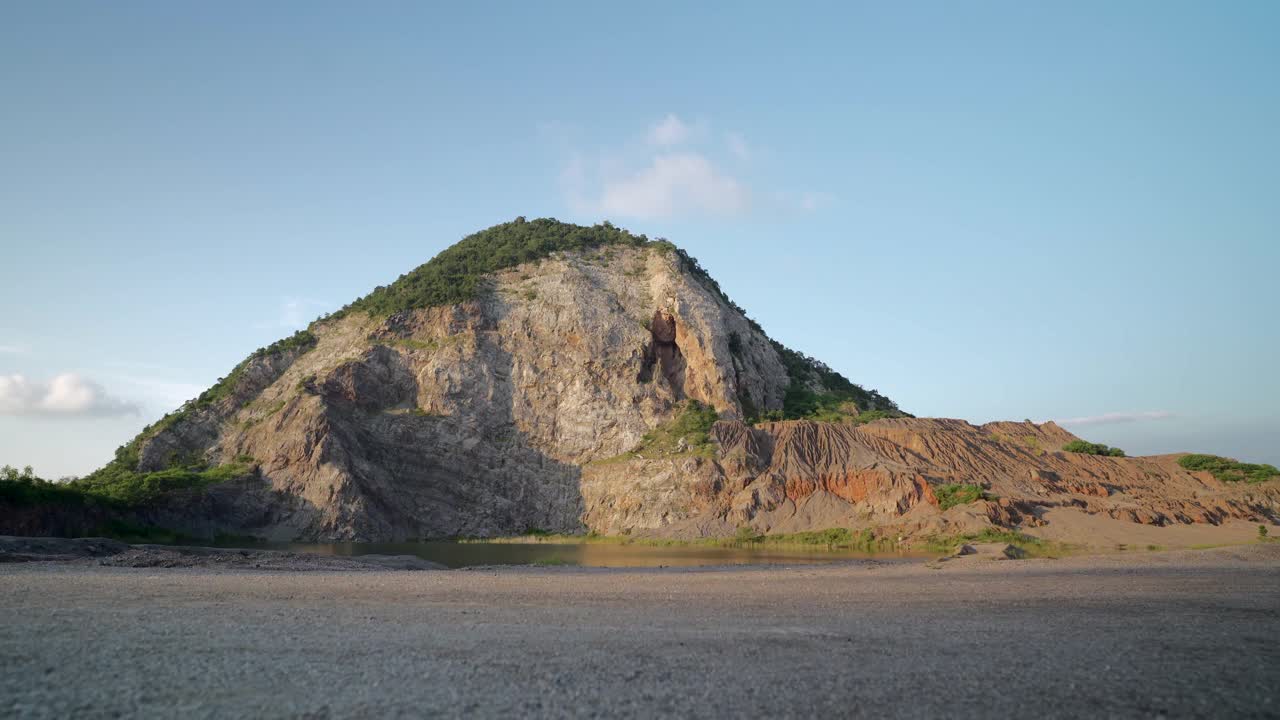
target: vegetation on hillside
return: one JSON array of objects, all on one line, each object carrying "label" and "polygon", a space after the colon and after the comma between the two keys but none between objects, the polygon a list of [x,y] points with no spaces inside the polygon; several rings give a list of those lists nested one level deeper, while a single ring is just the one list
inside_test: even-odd
[{"label": "vegetation on hillside", "polygon": [[207,486],[251,475],[255,470],[252,458],[240,457],[231,463],[215,466],[191,465],[144,473],[135,471],[121,463],[114,462],[84,478],[61,482],[54,482],[37,477],[29,466],[20,470],[7,465],[0,469],[0,499],[17,506],[53,506],[64,507],[102,505],[120,509],[136,508],[152,503],[166,493],[181,489]]},{"label": "vegetation on hillside", "polygon": [[1121,457],[1125,457],[1124,451],[1118,448],[1110,447],[1104,444],[1092,443],[1081,440],[1076,440],[1065,444],[1062,448],[1063,451],[1076,453],[1102,456]]},{"label": "vegetation on hillside", "polygon": [[253,458],[241,457],[230,463],[214,466],[205,466],[198,463],[172,467],[159,471],[142,473],[126,468],[110,465],[69,485],[74,488],[89,495],[128,507],[145,505],[156,500],[166,493],[182,489],[203,487],[247,476],[255,471]]},{"label": "vegetation on hillside", "polygon": [[38,505],[71,506],[83,505],[88,498],[81,490],[71,487],[68,483],[45,480],[35,475],[33,470],[29,465],[21,470],[8,465],[0,467],[0,500],[14,506],[34,506]]},{"label": "vegetation on hillside", "polygon": [[193,409],[209,406],[231,395],[250,363],[257,359],[294,351],[304,353],[315,347],[318,341],[316,336],[309,330],[300,330],[289,336],[253,352],[244,360],[237,364],[227,376],[219,379],[216,383],[194,400],[183,407]]},{"label": "vegetation on hillside", "polygon": [[1273,465],[1244,463],[1228,458],[1205,454],[1190,454],[1178,459],[1179,465],[1190,471],[1208,471],[1221,482],[1235,482],[1258,483],[1280,477],[1280,470]]},{"label": "vegetation on hillside", "polygon": [[621,455],[601,461],[606,462],[636,458],[653,459],[664,456],[692,454],[704,457],[712,457],[714,453],[714,444],[710,436],[711,427],[719,418],[714,407],[691,399],[681,406],[670,421],[646,433],[636,447]]},{"label": "vegetation on hillside", "polygon": [[819,360],[790,349],[775,341],[771,341],[788,374],[789,380],[781,412],[765,413],[760,419],[808,419],[831,422],[865,422],[886,417],[908,417],[893,402],[874,390],[868,390],[852,382]]},{"label": "vegetation on hillside", "polygon": [[[190,417],[193,413],[212,406],[232,396],[251,362],[262,358],[291,352],[304,353],[314,348],[319,340],[310,330],[302,330],[255,351],[234,367],[232,371],[198,396],[144,428],[133,440],[117,449],[114,458],[105,466],[85,479],[101,476],[123,477],[128,473],[136,473],[142,443],[148,439]],[[185,458],[176,457],[171,459],[167,470],[180,469],[192,464]]]},{"label": "vegetation on hillside", "polygon": [[485,276],[523,263],[539,261],[557,252],[593,249],[608,245],[642,246],[651,243],[645,235],[634,235],[607,222],[588,227],[564,223],[548,218],[529,221],[522,217],[473,234],[445,249],[428,262],[401,276],[392,284],[375,288],[373,292],[351,303],[333,315],[338,318],[352,311],[362,311],[374,316],[385,316],[412,309],[456,304],[477,298],[485,287]]},{"label": "vegetation on hillside", "polygon": [[939,503],[939,509],[945,511],[956,506],[975,502],[988,498],[981,486],[971,484],[951,483],[934,486],[933,491]]}]

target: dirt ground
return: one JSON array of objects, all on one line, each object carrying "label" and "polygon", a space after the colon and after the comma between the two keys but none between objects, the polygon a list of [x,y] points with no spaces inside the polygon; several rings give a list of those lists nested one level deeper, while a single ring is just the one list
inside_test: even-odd
[{"label": "dirt ground", "polygon": [[1134,717],[1278,717],[1280,707],[1280,544],[1209,550],[1014,561],[954,560],[943,564],[854,562],[823,566],[631,570],[526,567],[418,572],[384,570],[285,572],[244,569],[100,567],[86,561],[4,564],[0,573],[0,717],[181,716],[185,717],[652,716],[710,717],[839,715],[872,717],[1111,716]]}]

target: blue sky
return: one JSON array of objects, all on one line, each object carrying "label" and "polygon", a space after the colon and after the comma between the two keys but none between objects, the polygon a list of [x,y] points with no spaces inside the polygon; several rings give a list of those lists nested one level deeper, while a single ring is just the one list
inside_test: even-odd
[{"label": "blue sky", "polygon": [[971,419],[1072,419],[1077,434],[1137,453],[1197,450],[1280,463],[1280,338],[1275,275],[1280,255],[1280,56],[1278,4],[1169,2],[782,4],[477,3],[438,9],[426,3],[64,3],[0,5],[0,463],[31,464],[45,476],[86,473],[146,424],[211,383],[251,351],[415,266],[472,231],[525,214],[589,223],[607,218],[636,232],[668,237],[694,254],[774,337],[887,394],[914,414]]}]

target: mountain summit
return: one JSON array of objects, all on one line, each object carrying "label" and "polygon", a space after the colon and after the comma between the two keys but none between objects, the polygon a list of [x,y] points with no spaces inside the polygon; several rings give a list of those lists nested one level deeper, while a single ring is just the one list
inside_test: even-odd
[{"label": "mountain summit", "polygon": [[855,384],[831,368],[770,339],[690,256],[669,242],[638,236],[606,223],[590,227],[519,218],[469,236],[428,262],[294,335],[252,354],[212,388],[142,432],[108,465],[75,485],[129,507],[133,521],[203,536],[227,533],[279,540],[376,540],[505,535],[536,529],[554,532],[702,536],[849,528],[901,535],[1043,526],[1047,511],[1063,509],[1148,525],[1262,519],[1278,505],[1277,483],[1231,484],[1180,465],[1176,457],[1134,459],[1063,451],[1080,440],[1052,423],[993,423],[979,428],[959,420],[914,420],[883,395]]}]

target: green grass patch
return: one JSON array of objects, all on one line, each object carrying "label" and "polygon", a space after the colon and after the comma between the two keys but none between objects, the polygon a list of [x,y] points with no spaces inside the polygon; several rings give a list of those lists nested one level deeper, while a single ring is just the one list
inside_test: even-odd
[{"label": "green grass patch", "polygon": [[1063,445],[1062,450],[1068,452],[1101,456],[1121,457],[1125,457],[1124,451],[1118,448],[1110,447],[1104,444],[1092,443],[1081,440],[1075,440]]},{"label": "green grass patch", "polygon": [[978,533],[973,533],[939,536],[932,536],[926,539],[924,544],[925,548],[933,552],[948,554],[954,553],[962,544],[983,543],[1002,543],[1015,546],[1024,551],[1028,557],[1040,557],[1049,558],[1058,557],[1070,553],[1070,547],[1064,544],[1050,542],[1014,531],[995,528],[988,528]]},{"label": "green grass patch", "polygon": [[854,550],[866,552],[888,551],[896,549],[896,542],[891,538],[877,536],[875,532],[869,528],[856,532],[848,528],[829,528],[824,530],[781,534],[762,535],[750,542],[764,546],[797,547],[823,547],[834,550]]},{"label": "green grass patch", "polygon": [[1220,481],[1229,482],[1259,483],[1280,477],[1280,470],[1270,464],[1258,464],[1244,463],[1225,457],[1203,454],[1190,454],[1179,459],[1177,464],[1190,471],[1207,471]]}]

